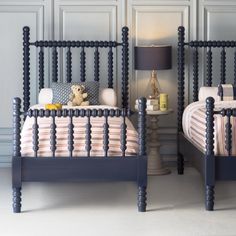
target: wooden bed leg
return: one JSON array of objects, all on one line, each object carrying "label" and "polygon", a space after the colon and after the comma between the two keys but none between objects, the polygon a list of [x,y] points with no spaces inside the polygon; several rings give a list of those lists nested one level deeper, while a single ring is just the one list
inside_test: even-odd
[{"label": "wooden bed leg", "polygon": [[146,186],[139,186],[138,189],[138,211],[141,212],[146,212],[146,198],[147,200],[146,195]]},{"label": "wooden bed leg", "polygon": [[206,185],[205,190],[205,207],[207,211],[213,211],[214,209],[214,186]]},{"label": "wooden bed leg", "polygon": [[21,211],[21,189],[20,187],[18,188],[13,188],[13,212],[16,213],[20,213]]},{"label": "wooden bed leg", "polygon": [[179,175],[183,175],[184,173],[184,158],[182,154],[178,153],[177,163],[177,167],[178,173]]}]

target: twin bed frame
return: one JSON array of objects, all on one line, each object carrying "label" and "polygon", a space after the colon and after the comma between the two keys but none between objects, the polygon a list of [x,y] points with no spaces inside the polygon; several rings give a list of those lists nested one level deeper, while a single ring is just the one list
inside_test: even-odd
[{"label": "twin bed frame", "polygon": [[[127,133],[126,118],[133,114],[129,107],[129,91],[128,76],[129,70],[128,27],[122,27],[122,42],[110,41],[42,41],[30,42],[30,31],[29,27],[23,27],[23,112],[21,109],[21,98],[14,98],[13,105],[13,148],[12,171],[13,199],[13,210],[16,214],[21,211],[21,190],[23,182],[50,181],[76,181],[81,180],[86,181],[95,180],[124,181],[135,181],[138,186],[138,210],[142,212],[146,211],[147,164],[145,136],[146,118],[146,98],[139,99],[138,123],[138,133],[139,151],[136,156],[126,156]],[[34,46],[39,49],[38,68],[39,89],[44,88],[44,52],[45,48],[50,48],[52,59],[52,82],[58,82],[58,50],[62,48],[66,49],[66,80],[69,84],[72,80],[72,48],[80,48],[80,79],[82,83],[86,80],[86,51],[90,49],[94,49],[94,80],[99,82],[99,62],[100,50],[107,50],[108,60],[108,87],[113,89],[113,50],[119,47],[122,51],[122,109],[86,109],[41,110],[30,110],[30,46]],[[90,117],[104,117],[103,146],[105,156],[97,157],[90,156],[91,146],[91,126]],[[85,148],[87,155],[83,157],[77,157],[73,155],[74,145],[74,130],[73,117],[87,117],[86,134],[86,143]],[[69,117],[68,132],[68,156],[56,158],[55,156],[57,137],[55,117]],[[42,157],[38,156],[39,144],[39,132],[38,117],[50,117],[51,121],[50,148],[52,155],[48,157]],[[113,157],[108,157],[109,143],[109,128],[108,117],[122,117],[122,123],[120,129],[120,142],[121,156]],[[34,151],[34,157],[27,157],[21,156],[21,127],[22,121],[27,117],[33,117],[34,123],[32,130],[33,139],[32,147]]]},{"label": "twin bed frame", "polygon": [[[232,145],[236,145],[232,143],[232,128],[234,128],[230,122],[230,117],[236,117],[236,108],[230,109],[214,110],[214,100],[211,96],[206,99],[206,133],[205,152],[199,150],[193,142],[184,135],[182,128],[182,117],[185,106],[185,48],[187,47],[192,52],[193,70],[193,101],[198,101],[199,68],[199,52],[201,48],[206,50],[206,75],[205,86],[212,86],[213,75],[212,72],[212,51],[215,47],[221,50],[220,62],[221,62],[220,84],[226,84],[226,48],[236,49],[236,41],[195,41],[185,42],[185,30],[182,26],[178,28],[178,164],[178,174],[184,174],[184,157],[189,159],[192,164],[202,175],[205,181],[205,209],[211,211],[214,209],[214,192],[215,182],[221,180],[236,180],[236,156],[231,156]],[[217,114],[227,117],[227,122],[225,128],[225,145],[228,155],[226,156],[218,156],[214,154],[214,115]],[[236,50],[234,56],[234,84],[236,84]]]}]

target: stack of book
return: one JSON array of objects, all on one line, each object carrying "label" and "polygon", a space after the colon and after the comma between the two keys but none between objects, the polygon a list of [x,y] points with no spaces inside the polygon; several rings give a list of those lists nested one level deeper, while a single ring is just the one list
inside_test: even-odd
[{"label": "stack of book", "polygon": [[[146,110],[153,111],[159,110],[159,100],[157,99],[147,99],[147,106]],[[136,110],[138,110],[138,100],[136,100],[135,107]]]}]

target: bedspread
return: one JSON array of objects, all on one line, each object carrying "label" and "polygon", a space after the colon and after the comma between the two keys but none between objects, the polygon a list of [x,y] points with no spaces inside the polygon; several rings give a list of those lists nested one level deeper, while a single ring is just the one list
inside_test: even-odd
[{"label": "bedspread", "polygon": [[[205,111],[206,113],[205,105],[205,101],[195,102],[188,105],[184,111],[183,116],[182,122],[184,134],[195,144],[203,151],[205,151],[206,131],[206,118]],[[222,117],[222,116],[218,114],[214,116],[214,122],[215,126],[214,137],[215,142],[214,143],[214,149],[215,155],[227,155],[227,151],[225,147],[225,125],[227,121],[226,117]],[[231,117],[232,131],[232,155],[236,155],[236,118]],[[219,101],[215,103],[215,110],[220,110],[223,108],[236,108],[236,101]]]},{"label": "bedspread", "polygon": [[[82,156],[87,156],[86,145],[86,129],[87,117],[73,117],[74,131],[74,145],[73,156],[77,157]],[[109,147],[108,156],[122,156],[121,148],[121,125],[123,121],[123,117],[108,117],[109,131]],[[104,156],[103,143],[104,117],[91,117],[91,149],[90,156]],[[56,149],[55,156],[60,157],[64,157],[69,156],[68,145],[68,131],[69,117],[56,117],[55,122],[57,127],[56,132],[57,137],[56,142]],[[38,117],[39,133],[39,145],[38,156],[44,157],[48,157],[52,156],[52,152],[50,149],[50,133],[51,117],[48,118],[44,117],[42,118]],[[22,156],[34,156],[32,127],[34,123],[34,118],[26,117],[21,134],[21,150]],[[132,124],[128,118],[126,118],[127,132],[127,148],[125,154],[127,156],[138,154],[138,135]],[[103,106],[91,106],[87,107],[83,107],[83,109],[115,109],[115,107]],[[36,105],[31,107],[31,109],[40,109],[44,106]],[[63,106],[67,109],[76,107]]]}]

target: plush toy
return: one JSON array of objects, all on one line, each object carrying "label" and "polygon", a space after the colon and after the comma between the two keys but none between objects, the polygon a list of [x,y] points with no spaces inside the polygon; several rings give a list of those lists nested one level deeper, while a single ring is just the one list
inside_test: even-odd
[{"label": "plush toy", "polygon": [[56,104],[45,104],[45,109],[52,110],[57,110],[62,109],[62,104],[58,103],[54,103]]},{"label": "plush toy", "polygon": [[68,105],[71,106],[87,106],[89,105],[89,101],[85,101],[85,100],[88,96],[88,95],[85,91],[85,86],[81,85],[73,85],[71,88],[72,92],[69,99]]}]

